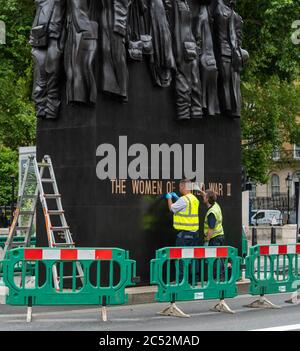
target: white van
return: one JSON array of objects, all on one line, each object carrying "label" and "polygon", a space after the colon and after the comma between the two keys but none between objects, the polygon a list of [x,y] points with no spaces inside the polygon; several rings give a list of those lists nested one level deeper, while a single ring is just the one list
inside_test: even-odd
[{"label": "white van", "polygon": [[258,210],[251,218],[251,225],[270,225],[274,226],[283,225],[283,218],[281,211],[277,210]]}]

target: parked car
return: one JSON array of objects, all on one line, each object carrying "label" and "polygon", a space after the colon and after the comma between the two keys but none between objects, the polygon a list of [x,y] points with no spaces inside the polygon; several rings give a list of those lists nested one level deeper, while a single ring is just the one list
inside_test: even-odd
[{"label": "parked car", "polygon": [[251,225],[271,225],[276,226],[283,225],[283,217],[281,211],[277,210],[258,210],[251,218]]}]

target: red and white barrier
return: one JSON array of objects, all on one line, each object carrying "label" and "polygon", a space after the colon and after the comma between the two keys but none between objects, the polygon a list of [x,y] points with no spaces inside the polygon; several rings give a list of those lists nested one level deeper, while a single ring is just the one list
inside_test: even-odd
[{"label": "red and white barrier", "polygon": [[260,255],[275,255],[294,254],[300,254],[300,246],[299,244],[295,245],[291,244],[293,245],[269,245],[271,246],[265,245],[259,246],[259,251]]},{"label": "red and white barrier", "polygon": [[39,260],[112,260],[112,249],[97,249],[93,250],[77,249],[30,249],[24,249],[24,259],[32,261]]},{"label": "red and white barrier", "polygon": [[228,248],[224,247],[218,247],[220,248],[215,247],[207,248],[199,248],[193,247],[195,248],[170,248],[169,251],[169,259],[177,259],[192,258],[196,259],[203,258],[227,258],[228,256]]}]

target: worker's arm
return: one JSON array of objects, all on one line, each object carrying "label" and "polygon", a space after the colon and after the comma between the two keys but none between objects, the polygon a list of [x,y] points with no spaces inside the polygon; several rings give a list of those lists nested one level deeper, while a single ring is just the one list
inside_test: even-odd
[{"label": "worker's arm", "polygon": [[209,228],[208,231],[207,237],[206,240],[209,241],[210,241],[211,237],[213,234],[213,229]]},{"label": "worker's arm", "polygon": [[182,196],[181,198],[177,198],[179,199],[174,203],[173,204],[171,199],[171,204],[168,199],[168,203],[170,211],[174,213],[175,214],[179,212],[187,210],[186,209],[187,205]]},{"label": "worker's arm", "polygon": [[200,195],[204,198],[206,194],[206,192],[202,189],[203,190],[199,190]]},{"label": "worker's arm", "polygon": [[169,211],[172,211],[172,207],[173,203],[172,198],[168,198],[167,201],[169,209]]},{"label": "worker's arm", "polygon": [[[174,192],[170,193],[168,193],[164,195],[164,196],[167,201],[168,206],[169,210],[175,213],[181,210],[180,208],[178,209],[175,205],[176,209],[174,211],[173,209],[173,198],[174,198],[176,202],[175,203],[179,200],[179,199],[178,195]],[[181,205],[180,207],[182,207]]]}]

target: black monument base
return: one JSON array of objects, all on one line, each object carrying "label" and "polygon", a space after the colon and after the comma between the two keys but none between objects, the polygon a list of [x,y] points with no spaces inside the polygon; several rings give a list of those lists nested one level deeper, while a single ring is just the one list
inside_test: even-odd
[{"label": "black monument base", "polygon": [[[161,199],[159,184],[153,182],[149,184],[141,183],[136,195],[130,178],[122,187],[117,187],[109,180],[98,180],[96,173],[96,168],[100,158],[95,155],[99,145],[105,143],[114,144],[118,152],[119,136],[127,136],[128,146],[139,142],[151,149],[151,144],[189,144],[203,144],[205,153],[204,171],[206,188],[210,187],[220,194],[218,201],[223,209],[224,223],[227,244],[241,249],[241,184],[240,121],[221,116],[177,122],[173,88],[163,89],[153,87],[146,63],[135,63],[129,65],[130,75],[129,102],[125,104],[112,102],[111,97],[99,96],[96,108],[88,108],[80,105],[68,106],[64,103],[58,121],[42,120],[38,121],[37,148],[39,160],[45,154],[51,155],[66,216],[77,246],[88,247],[119,247],[129,250],[132,258],[137,260],[137,273],[143,283],[149,283],[150,260],[155,257],[155,249],[175,245],[175,233],[172,227],[172,215],[167,210],[166,201]],[[40,210],[38,218],[38,246],[47,246],[44,221]],[[201,200],[200,211],[201,229],[206,209]],[[166,191],[166,179],[163,183],[162,193]],[[203,229],[199,237],[203,239]],[[154,195],[146,195],[147,191]]]}]

